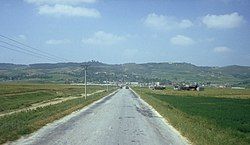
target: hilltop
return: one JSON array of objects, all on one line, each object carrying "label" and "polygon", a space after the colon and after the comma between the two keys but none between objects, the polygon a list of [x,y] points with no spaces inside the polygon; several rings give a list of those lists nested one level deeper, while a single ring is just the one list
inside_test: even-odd
[{"label": "hilltop", "polygon": [[[152,82],[156,81],[165,82],[193,82],[204,83],[211,84],[209,83],[224,84],[234,84],[246,86],[250,84],[250,66],[239,66],[235,65],[222,67],[216,67],[198,66],[188,63],[170,63],[166,62],[160,63],[148,63],[138,64],[134,63],[116,64],[107,64],[96,61],[87,62],[91,65],[88,71],[89,81],[94,82],[101,83],[104,81],[108,81],[145,82]],[[80,63],[68,62],[70,63],[44,63],[36,64],[24,65],[5,63],[0,63],[0,81],[20,80],[25,81],[34,81],[57,82],[81,82],[84,80],[83,75],[83,70],[82,65],[87,63]]]}]

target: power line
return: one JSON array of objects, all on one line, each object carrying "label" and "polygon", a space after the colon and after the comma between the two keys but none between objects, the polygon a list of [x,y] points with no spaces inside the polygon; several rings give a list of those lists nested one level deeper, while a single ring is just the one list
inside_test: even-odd
[{"label": "power line", "polygon": [[[44,58],[38,55],[35,55],[27,52],[15,49],[1,45],[0,46],[0,47],[8,49],[14,51],[26,54],[31,55],[37,57]],[[54,60],[47,58],[48,60],[53,61],[54,61]]]},{"label": "power line", "polygon": [[32,49],[40,52],[45,54],[56,58],[62,60],[67,61],[69,60],[56,56],[51,54],[40,50],[31,46],[28,45],[18,41],[8,37],[0,34],[0,37],[7,39],[19,44]]},{"label": "power line", "polygon": [[29,52],[29,54],[35,54],[33,55],[44,57],[57,62],[61,62],[59,61],[61,60],[53,58],[45,55],[44,54],[40,54],[36,52],[34,52],[30,50],[23,48],[14,44],[13,44],[0,40],[0,42],[7,44],[7,45],[15,47],[20,49],[26,52]]},{"label": "power line", "polygon": [[36,48],[23,43],[8,37],[0,34],[0,37],[4,38],[19,44],[34,50],[39,51],[39,52],[50,56],[50,57],[54,57],[61,60],[65,61],[69,61],[67,59],[60,57],[57,56],[46,52],[44,51],[42,51]]}]

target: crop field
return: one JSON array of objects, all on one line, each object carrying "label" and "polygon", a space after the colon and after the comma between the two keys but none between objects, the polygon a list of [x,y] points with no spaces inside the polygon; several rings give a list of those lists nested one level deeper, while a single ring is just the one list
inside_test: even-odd
[{"label": "crop field", "polygon": [[[73,96],[82,96],[80,95],[84,93],[84,86],[63,85],[49,84],[0,84],[0,100],[1,98],[0,107],[0,114],[3,113],[13,110],[31,106],[33,104],[41,102],[50,101],[48,100],[59,98]],[[104,88],[106,87],[98,86],[90,86],[87,93],[92,93],[98,90],[106,89]]]},{"label": "crop field", "polygon": [[[77,98],[61,102],[53,105],[49,105],[32,110],[29,110],[11,114],[11,115],[0,116],[0,144],[17,139],[22,136],[33,132],[40,128],[48,123],[60,118],[71,113],[72,112],[82,108],[87,105],[103,97],[110,93],[117,88],[111,86],[109,92],[101,92],[88,96],[86,100],[82,97],[81,97],[84,92],[84,86],[63,85],[53,84],[0,84],[0,114],[28,107],[40,102],[49,102],[54,99],[72,97],[78,96]],[[107,89],[103,86],[88,86],[88,94],[92,93],[97,91]]]},{"label": "crop field", "polygon": [[143,99],[151,105],[166,119],[186,137],[194,144],[249,144],[250,140],[250,89],[240,90],[226,89],[208,88],[203,91],[198,92],[194,91],[175,91],[169,88],[165,90],[161,91],[154,91],[147,88],[134,88],[135,91],[140,94]]}]

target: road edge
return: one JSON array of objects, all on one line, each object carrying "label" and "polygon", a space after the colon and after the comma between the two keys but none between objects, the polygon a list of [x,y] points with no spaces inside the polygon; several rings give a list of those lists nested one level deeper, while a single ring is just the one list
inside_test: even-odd
[{"label": "road edge", "polygon": [[161,118],[161,119],[165,124],[166,125],[172,130],[170,131],[172,131],[178,135],[186,144],[191,145],[192,145],[191,141],[187,140],[189,139],[184,136],[175,128],[159,113],[149,104],[141,98],[139,94],[138,94],[131,88],[130,87],[131,92],[139,98],[143,104],[149,107],[152,111],[154,113],[159,117]]},{"label": "road edge", "polygon": [[49,130],[52,130],[64,123],[68,121],[74,117],[78,116],[79,115],[83,112],[90,108],[92,106],[108,97],[114,96],[120,89],[118,89],[100,99],[95,101],[88,105],[83,107],[83,108],[77,110],[57,120],[54,120],[54,121],[47,124],[42,127],[34,132],[30,134],[22,136],[18,139],[14,141],[10,141],[3,144],[4,145],[12,145],[21,144],[27,141],[28,143],[26,143],[24,144],[28,144],[30,143],[28,142],[32,142],[32,139],[30,139],[31,137],[35,138],[41,136],[39,135],[43,134]]}]

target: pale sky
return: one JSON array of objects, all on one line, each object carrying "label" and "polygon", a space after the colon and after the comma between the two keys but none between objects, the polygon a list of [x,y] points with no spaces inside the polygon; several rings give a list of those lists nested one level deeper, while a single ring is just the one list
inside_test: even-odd
[{"label": "pale sky", "polygon": [[[250,0],[244,0],[31,0],[30,0],[0,0],[0,34],[14,39],[34,47],[38,49],[66,59],[72,62],[80,62],[92,60],[97,60],[106,63],[116,64],[134,62],[138,63],[151,62],[187,62],[197,65],[214,66],[237,65],[250,65]],[[47,62],[56,63],[46,59],[32,56],[0,47],[0,63],[11,63],[26,64]],[[0,42],[0,45],[7,45],[1,42]],[[19,48],[12,47],[14,50]],[[5,39],[0,38],[1,41]]]}]

